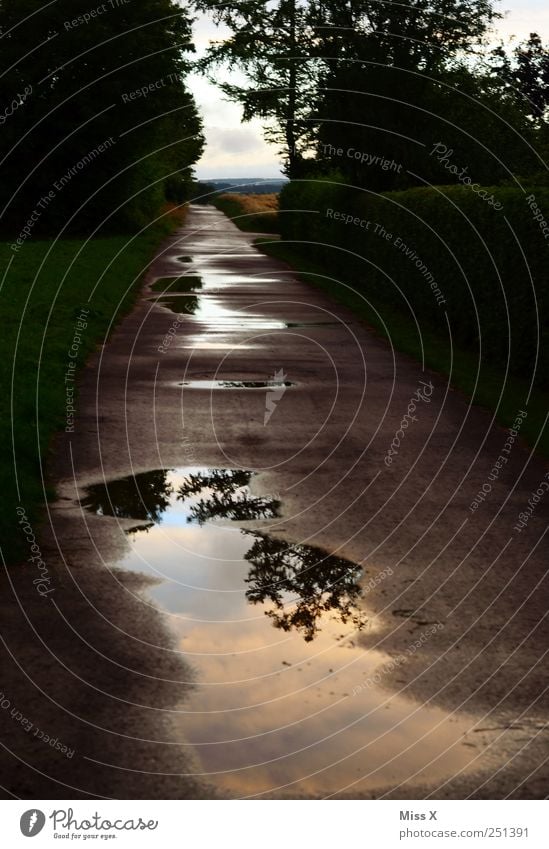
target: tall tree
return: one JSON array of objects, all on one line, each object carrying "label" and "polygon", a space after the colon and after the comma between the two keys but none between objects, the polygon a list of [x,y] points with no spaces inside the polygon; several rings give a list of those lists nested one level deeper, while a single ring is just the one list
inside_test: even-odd
[{"label": "tall tree", "polygon": [[491,0],[410,0],[406,3],[397,3],[390,0],[311,0],[310,18],[315,26],[316,42],[324,56],[332,60],[369,60],[404,69],[432,72],[458,53],[480,43],[492,21],[499,16],[494,10]]},{"label": "tall tree", "polygon": [[185,87],[184,77],[189,65],[186,56],[193,50],[189,17],[182,8],[169,0],[149,0],[145,3],[134,3],[129,0],[107,0],[91,10],[89,0],[61,0],[45,5],[37,0],[0,0],[0,15],[2,60],[0,96],[3,103],[18,102],[14,112],[7,116],[2,128],[0,206],[4,228],[26,221],[43,195],[52,192],[51,201],[33,225],[33,233],[59,227],[78,210],[78,226],[89,226],[109,217],[119,225],[142,225],[156,212],[164,194],[166,179],[173,172],[188,180],[190,167],[202,150],[201,125],[192,96]]},{"label": "tall tree", "polygon": [[[226,95],[242,105],[244,122],[256,117],[267,120],[266,138],[278,144],[284,154],[286,174],[293,177],[299,175],[304,151],[308,148],[309,127],[305,118],[314,89],[314,65],[319,63],[312,50],[310,25],[307,13],[307,5],[297,0],[242,0],[221,4],[211,0],[198,0],[199,7],[212,13],[214,20],[229,27],[232,33],[228,38],[212,45],[201,63],[203,70],[214,70],[214,80]],[[219,82],[217,76],[222,67],[245,75],[246,82],[231,81]]]},{"label": "tall tree", "polygon": [[492,65],[495,73],[503,82],[525,98],[531,116],[536,119],[545,119],[549,103],[549,51],[543,44],[541,37],[536,33],[531,33],[528,40],[519,44],[511,51],[507,51],[503,45],[499,45],[492,53]]},{"label": "tall tree", "polygon": [[[356,151],[375,152],[382,159],[393,159],[405,147],[414,147],[410,138],[416,126],[425,123],[418,110],[436,109],[437,94],[447,109],[444,87],[455,85],[457,77],[440,79],[458,55],[480,44],[490,24],[497,16],[490,0],[411,0],[407,3],[379,0],[241,0],[220,5],[211,0],[199,0],[201,8],[211,10],[215,20],[228,26],[232,35],[212,47],[202,65],[238,70],[246,76],[246,84],[224,82],[220,84],[225,93],[242,104],[244,121],[256,117],[273,120],[266,136],[283,144],[289,177],[300,176],[312,166],[305,154],[316,144],[318,159],[323,160],[323,149],[337,141],[336,150],[350,142]],[[352,176],[358,169],[344,160],[335,165]],[[377,180],[379,187],[395,181],[395,175]],[[462,65],[458,78],[465,79],[466,69]]]},{"label": "tall tree", "polygon": [[[450,166],[470,169],[471,179],[489,183],[508,179],[513,168],[533,168],[533,157],[520,137],[532,133],[526,114],[498,81],[475,68],[472,61],[484,47],[484,37],[496,15],[488,0],[413,0],[405,4],[386,1],[350,0],[342,5],[338,0],[313,0],[325,18],[314,34],[326,66],[319,83],[319,95],[312,108],[312,117],[318,128],[317,164],[325,171],[338,170],[349,183],[379,191],[402,188],[422,182],[451,183],[456,179],[431,153],[436,142],[441,142],[439,149],[449,152]],[[490,149],[498,138],[498,156]],[[508,160],[499,163],[499,154]]]}]

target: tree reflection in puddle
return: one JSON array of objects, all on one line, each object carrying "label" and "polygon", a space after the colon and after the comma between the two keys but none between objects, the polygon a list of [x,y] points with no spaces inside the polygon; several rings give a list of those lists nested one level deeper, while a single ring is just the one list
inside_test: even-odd
[{"label": "tree reflection in puddle", "polygon": [[199,307],[199,301],[196,295],[187,294],[174,296],[164,295],[149,299],[154,303],[166,308],[177,314],[195,315]]},{"label": "tree reflection in puddle", "polygon": [[[358,581],[362,571],[359,565],[304,544],[289,544],[259,531],[242,529],[241,534],[253,537],[253,543],[242,558],[252,565],[244,582],[249,586],[245,593],[247,601],[254,605],[262,604],[273,625],[284,631],[296,630],[308,642],[316,637],[323,617],[329,616],[360,630],[366,622],[357,605],[361,593]],[[81,502],[83,506],[99,515],[145,521],[126,530],[128,535],[147,530],[162,521],[162,515],[170,506],[175,498],[186,506],[186,522],[201,526],[218,521],[245,522],[278,518],[280,502],[273,497],[253,495],[250,485],[254,472],[238,469],[201,469],[187,471],[180,486],[175,487],[166,470],[157,470],[89,487],[88,494]]]},{"label": "tree reflection in puddle", "polygon": [[270,497],[258,497],[251,494],[250,489],[251,472],[243,470],[221,469],[210,469],[188,475],[178,491],[178,498],[184,501],[193,496],[198,496],[207,493],[197,503],[192,504],[188,521],[196,520],[201,526],[209,520],[220,519],[228,519],[234,521],[246,521],[278,517],[279,501]]},{"label": "tree reflection in puddle", "polygon": [[169,507],[173,489],[172,485],[167,479],[166,470],[156,470],[147,473],[130,476],[87,488],[88,495],[81,502],[82,506],[96,514],[126,519],[147,520],[154,523],[160,522],[162,513]]},{"label": "tree reflection in puddle", "polygon": [[151,292],[160,293],[163,295],[173,295],[180,294],[184,297],[187,293],[202,289],[203,283],[201,276],[197,275],[185,274],[187,275],[176,277],[165,277],[156,279],[150,288]]},{"label": "tree reflection in puddle", "polygon": [[252,604],[265,604],[268,600],[274,607],[266,611],[275,626],[285,631],[297,630],[308,643],[317,636],[320,621],[327,616],[338,619],[344,624],[351,623],[356,630],[361,630],[366,623],[365,615],[356,607],[362,592],[357,582],[362,572],[360,566],[344,559],[323,552],[317,548],[301,544],[289,545],[285,542],[259,533],[248,532],[255,536],[255,541],[245,557],[253,565],[245,582],[250,585],[245,595]]},{"label": "tree reflection in puddle", "polygon": [[[271,602],[272,607],[265,611],[275,626],[285,631],[295,630],[301,633],[306,641],[314,640],[321,620],[325,615],[335,615],[345,624],[351,622],[355,629],[361,629],[366,622],[357,607],[361,592],[357,581],[362,571],[360,566],[342,558],[331,555],[315,547],[302,544],[290,544],[260,532],[243,530],[242,534],[254,536],[253,544],[243,557],[253,565],[245,582],[250,586],[245,595],[252,604]],[[241,470],[216,469],[189,475],[178,491],[178,497],[184,500],[189,496],[207,494],[191,507],[189,519],[193,518],[200,524],[220,518],[238,521],[274,518],[278,516],[279,501],[271,498],[251,496],[249,488],[252,472]]]}]

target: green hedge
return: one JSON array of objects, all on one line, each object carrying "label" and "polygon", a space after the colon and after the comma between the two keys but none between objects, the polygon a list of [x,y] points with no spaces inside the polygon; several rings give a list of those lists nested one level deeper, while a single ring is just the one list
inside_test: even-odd
[{"label": "green hedge", "polygon": [[[549,245],[534,214],[542,215],[549,221],[549,188],[485,188],[462,186],[423,188],[379,195],[347,186],[337,179],[294,181],[282,190],[280,201],[280,227],[283,240],[300,243],[300,249],[324,264],[326,271],[362,293],[377,306],[387,303],[408,314],[413,313],[420,327],[452,335],[452,344],[482,355],[483,361],[505,368],[508,358],[511,372],[529,380],[538,354],[535,384],[549,386],[548,305]],[[537,211],[526,202],[529,194],[534,193]]]}]

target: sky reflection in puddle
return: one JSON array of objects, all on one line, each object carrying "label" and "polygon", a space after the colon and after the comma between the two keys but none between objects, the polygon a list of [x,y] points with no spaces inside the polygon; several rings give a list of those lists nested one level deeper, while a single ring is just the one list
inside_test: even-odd
[{"label": "sky reflection in puddle", "polygon": [[218,379],[216,380],[198,379],[194,380],[184,381],[177,384],[185,387],[204,390],[227,389],[245,389],[249,390],[268,389],[285,388],[296,385],[290,381],[274,380],[258,380]]},{"label": "sky reflection in puddle", "polygon": [[263,276],[247,275],[241,275],[234,273],[211,272],[204,273],[205,289],[214,288],[224,288],[235,285],[251,287],[264,284],[280,285],[280,278]]},{"label": "sky reflection in puddle", "polygon": [[178,314],[187,315],[191,319],[208,325],[208,330],[215,332],[228,332],[226,331],[285,329],[287,324],[283,321],[251,313],[247,310],[230,309],[221,305],[221,301],[213,296],[181,294],[176,294],[154,298],[154,302]]},{"label": "sky reflection in puddle", "polygon": [[167,611],[167,619],[183,655],[197,670],[197,688],[181,707],[176,724],[183,744],[194,746],[204,774],[215,784],[239,796],[262,794],[331,794],[349,786],[354,793],[408,779],[419,771],[423,779],[436,780],[467,766],[479,751],[463,745],[463,736],[471,722],[449,718],[441,709],[418,705],[377,688],[369,680],[389,658],[356,646],[356,633],[369,625],[360,605],[362,566],[308,545],[290,544],[269,535],[269,524],[279,522],[279,501],[256,492],[252,471],[191,467],[168,471],[158,470],[90,488],[82,504],[97,514],[137,521],[129,533],[130,552],[117,566],[149,574],[160,581],[147,592]]}]

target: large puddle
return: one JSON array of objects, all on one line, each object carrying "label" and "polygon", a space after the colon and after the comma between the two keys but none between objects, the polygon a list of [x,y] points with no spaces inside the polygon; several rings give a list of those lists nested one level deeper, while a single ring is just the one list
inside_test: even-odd
[{"label": "large puddle", "polygon": [[357,646],[356,635],[369,626],[360,583],[368,574],[361,565],[305,544],[289,544],[271,534],[280,522],[278,498],[262,494],[252,471],[190,467],[173,470],[158,470],[90,488],[83,504],[95,513],[124,520],[130,551],[118,565],[159,579],[147,592],[164,609],[182,655],[196,670],[196,686],[177,714],[181,745],[193,747],[204,775],[214,784],[238,796],[357,793],[413,779],[435,781],[467,767],[478,751],[464,737],[471,722],[449,716],[440,709],[419,705],[379,688],[372,679],[389,658]]}]

